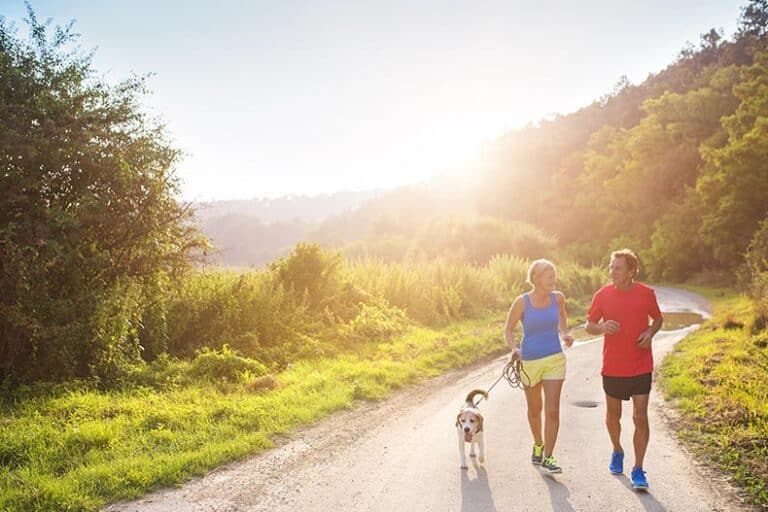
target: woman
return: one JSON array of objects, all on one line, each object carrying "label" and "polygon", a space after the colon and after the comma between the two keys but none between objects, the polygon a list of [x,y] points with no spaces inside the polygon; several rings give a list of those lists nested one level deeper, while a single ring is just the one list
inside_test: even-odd
[{"label": "woman", "polygon": [[[521,360],[522,376],[527,404],[527,417],[534,440],[532,462],[541,465],[543,472],[562,473],[553,454],[559,427],[559,407],[561,391],[565,375],[565,357],[562,350],[558,333],[561,332],[565,346],[570,347],[575,339],[568,333],[564,294],[555,290],[556,272],[554,264],[546,259],[539,259],[530,264],[526,281],[532,286],[532,290],[517,297],[510,308],[504,329],[505,338],[512,349],[511,361]],[[522,319],[523,335],[519,348],[515,343],[513,332],[517,324]],[[545,412],[544,433],[542,440],[542,406]]]}]

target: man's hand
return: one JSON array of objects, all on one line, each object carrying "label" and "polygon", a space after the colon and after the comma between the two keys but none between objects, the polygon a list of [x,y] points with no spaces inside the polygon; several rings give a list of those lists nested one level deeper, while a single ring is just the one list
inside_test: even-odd
[{"label": "man's hand", "polygon": [[612,320],[606,320],[603,325],[603,330],[605,334],[611,334],[609,335],[615,334],[619,332],[620,326],[619,322]]},{"label": "man's hand", "polygon": [[646,349],[650,348],[651,346],[653,335],[649,328],[638,337],[636,341],[639,348]]}]

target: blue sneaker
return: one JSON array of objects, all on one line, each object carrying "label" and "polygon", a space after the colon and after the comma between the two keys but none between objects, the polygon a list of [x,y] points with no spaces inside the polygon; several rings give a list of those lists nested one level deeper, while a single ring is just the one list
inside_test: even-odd
[{"label": "blue sneaker", "polygon": [[624,452],[619,452],[613,451],[611,457],[609,468],[610,473],[615,474],[619,474],[623,473],[623,466]]},{"label": "blue sneaker", "polygon": [[637,490],[646,491],[650,488],[647,480],[645,471],[641,468],[633,468],[631,472],[631,477],[632,485],[633,489]]}]

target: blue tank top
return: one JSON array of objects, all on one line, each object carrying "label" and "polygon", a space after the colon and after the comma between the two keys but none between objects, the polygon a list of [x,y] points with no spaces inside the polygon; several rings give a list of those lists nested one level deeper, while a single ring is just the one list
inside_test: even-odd
[{"label": "blue tank top", "polygon": [[530,300],[529,293],[524,294],[525,306],[522,318],[523,334],[521,345],[521,359],[526,360],[539,359],[562,351],[558,332],[559,318],[559,308],[555,293],[552,292],[550,305],[544,308],[534,308]]}]

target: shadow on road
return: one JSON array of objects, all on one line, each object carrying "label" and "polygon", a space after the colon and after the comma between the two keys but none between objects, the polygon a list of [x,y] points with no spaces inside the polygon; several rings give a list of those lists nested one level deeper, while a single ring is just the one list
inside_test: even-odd
[{"label": "shadow on road", "polygon": [[473,459],[471,460],[477,475],[475,479],[470,479],[467,471],[463,469],[462,474],[461,490],[462,494],[462,512],[497,512],[488,481],[487,471]]},{"label": "shadow on road", "polygon": [[667,509],[649,492],[638,492],[632,488],[632,484],[629,478],[622,474],[613,476],[634,494],[641,503],[646,512],[667,512]]},{"label": "shadow on road", "polygon": [[548,488],[553,511],[562,512],[575,512],[575,511],[569,500],[571,493],[567,486],[557,480],[553,477],[548,475],[541,475]]}]

